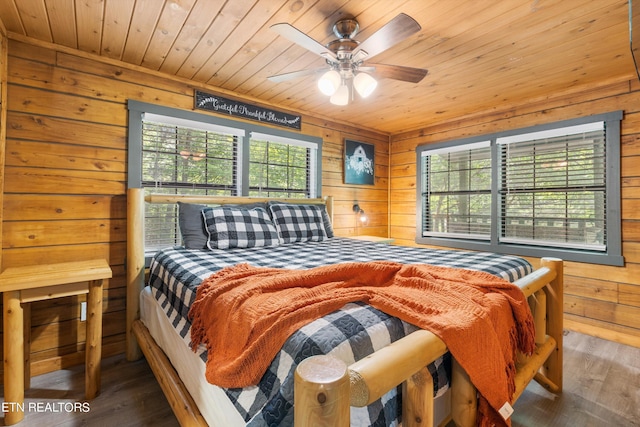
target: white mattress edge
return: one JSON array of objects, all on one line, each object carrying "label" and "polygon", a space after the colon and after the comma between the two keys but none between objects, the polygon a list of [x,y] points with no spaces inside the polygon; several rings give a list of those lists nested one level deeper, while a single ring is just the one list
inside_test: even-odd
[{"label": "white mattress edge", "polygon": [[141,293],[140,304],[140,311],[141,319],[158,345],[162,348],[176,370],[207,423],[213,427],[225,427],[246,426],[244,421],[224,391],[220,388],[207,382],[205,378],[205,364],[185,343],[173,327],[157,301],[152,295],[149,288],[145,287]]}]

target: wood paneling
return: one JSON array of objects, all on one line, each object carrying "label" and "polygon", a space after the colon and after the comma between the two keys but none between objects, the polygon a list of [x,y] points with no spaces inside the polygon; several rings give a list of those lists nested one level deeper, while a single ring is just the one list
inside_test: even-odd
[{"label": "wood paneling", "polygon": [[99,219],[126,219],[125,200],[124,196],[118,198],[100,195],[77,196],[61,195],[31,195],[28,199],[18,194],[7,194],[5,198],[5,210],[4,221],[27,221],[76,220]]},{"label": "wood paneling", "polygon": [[[104,313],[104,356],[124,351],[125,323],[124,265],[126,250],[127,99],[133,99],[188,110],[193,108],[193,87],[183,79],[165,77],[110,60],[105,62],[86,54],[75,56],[67,49],[61,52],[52,45],[37,45],[11,40],[9,44],[7,137],[3,229],[3,267],[99,258],[107,259],[115,276],[105,284],[103,309]],[[371,234],[386,236],[388,231],[388,189],[389,157],[388,135],[304,115],[302,133],[323,137],[323,194],[334,195],[335,231],[338,235]],[[85,330],[79,319],[82,296],[32,304],[32,374],[36,374],[83,362]],[[376,166],[375,186],[348,186],[343,184],[344,138],[375,144]],[[367,226],[356,226],[352,206],[357,200],[371,218]],[[214,91],[218,88],[199,85],[201,89]]]},{"label": "wood paneling", "polygon": [[[192,80],[195,85],[209,85],[296,111],[390,134],[431,125],[530,105],[561,93],[568,97],[606,85],[628,82],[635,73],[629,45],[628,0],[550,0],[533,2],[529,0],[489,1],[453,0],[310,0],[252,0],[234,1],[212,0],[185,0],[166,2],[150,0],[84,1],[3,0],[0,4],[0,18],[15,39],[52,42],[62,47],[126,62],[153,71]],[[414,84],[380,77],[377,90],[365,100],[357,96],[348,107],[336,107],[317,91],[314,75],[280,83],[269,82],[268,76],[287,72],[325,67],[325,60],[273,32],[269,26],[283,22],[290,23],[323,45],[333,40],[332,27],[340,18],[355,17],[361,26],[355,40],[363,41],[401,12],[412,16],[422,27],[419,32],[371,59],[374,63],[402,65],[429,69],[429,73],[420,83]],[[84,87],[87,91],[111,89],[98,84]],[[148,77],[131,82],[147,84]],[[51,81],[58,80],[54,68]],[[49,65],[49,58],[41,57]]]},{"label": "wood paneling", "polygon": [[[8,60],[8,41],[6,29],[0,18],[0,237],[2,234],[3,203],[4,193],[3,195],[4,182],[4,169],[6,146],[7,122],[7,108]],[[2,263],[2,252],[0,249],[0,266]]]},{"label": "wood paneling", "polygon": [[390,161],[392,165],[390,181],[390,236],[404,244],[415,244],[416,225],[408,220],[415,217],[416,199],[415,180],[416,166],[415,149],[419,145],[512,129],[622,109],[624,113],[622,124],[622,144],[621,151],[622,199],[621,203],[624,267],[615,267],[569,262],[565,263],[565,311],[570,327],[589,333],[637,346],[640,342],[640,254],[640,185],[638,164],[640,153],[640,85],[634,80],[626,83],[609,85],[568,96],[559,95],[530,105],[512,109],[496,109],[466,120],[462,119],[421,128],[414,131],[392,135],[390,146]]}]

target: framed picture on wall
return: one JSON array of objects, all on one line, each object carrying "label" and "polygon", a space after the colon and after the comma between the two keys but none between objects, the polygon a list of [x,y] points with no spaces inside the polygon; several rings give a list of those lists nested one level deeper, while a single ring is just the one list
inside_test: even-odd
[{"label": "framed picture on wall", "polygon": [[374,151],[374,145],[347,139],[345,140],[344,169],[344,180],[345,184],[374,185],[375,181],[374,164],[375,166]]}]

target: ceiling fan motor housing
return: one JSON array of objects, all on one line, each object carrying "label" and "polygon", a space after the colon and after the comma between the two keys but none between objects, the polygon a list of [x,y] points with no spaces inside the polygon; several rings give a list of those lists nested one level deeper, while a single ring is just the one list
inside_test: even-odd
[{"label": "ceiling fan motor housing", "polygon": [[352,39],[357,33],[359,29],[359,25],[357,21],[351,18],[347,18],[338,21],[334,24],[333,29],[334,34],[340,39]]},{"label": "ceiling fan motor housing", "polygon": [[343,78],[349,78],[353,76],[353,72],[357,69],[357,64],[352,62],[352,52],[359,46],[359,41],[352,39],[357,33],[359,29],[359,23],[354,19],[349,18],[340,20],[335,23],[333,27],[333,32],[339,39],[330,42],[325,46],[336,55],[338,62],[327,60],[328,64],[334,69],[340,72]]}]

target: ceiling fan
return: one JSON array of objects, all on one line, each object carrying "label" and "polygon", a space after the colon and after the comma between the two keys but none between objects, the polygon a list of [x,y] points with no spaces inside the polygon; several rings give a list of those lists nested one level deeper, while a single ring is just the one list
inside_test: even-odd
[{"label": "ceiling fan", "polygon": [[361,43],[353,38],[359,30],[359,23],[353,18],[341,19],[334,24],[333,31],[337,38],[325,46],[286,22],[275,24],[270,27],[283,37],[326,59],[327,67],[297,71],[267,77],[271,82],[281,82],[295,78],[323,73],[318,82],[319,90],[330,97],[332,103],[345,106],[349,101],[349,95],[353,96],[353,90],[348,90],[351,85],[361,96],[366,97],[375,89],[377,82],[371,75],[414,83],[420,82],[427,74],[429,70],[418,68],[365,62],[419,31],[422,27],[413,19],[402,12]]}]

